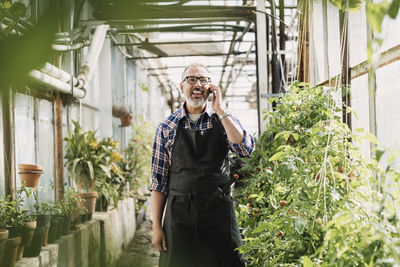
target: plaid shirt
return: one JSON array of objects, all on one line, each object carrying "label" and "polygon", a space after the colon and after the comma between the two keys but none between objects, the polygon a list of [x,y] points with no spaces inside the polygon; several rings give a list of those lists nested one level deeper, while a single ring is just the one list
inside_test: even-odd
[{"label": "plaid shirt", "polygon": [[[150,191],[158,191],[166,195],[168,194],[168,174],[171,163],[171,154],[179,122],[181,119],[185,119],[184,126],[186,129],[199,130],[206,130],[212,128],[212,124],[211,115],[214,113],[208,109],[206,104],[205,110],[196,123],[192,122],[187,115],[185,104],[182,107],[173,113],[162,122],[160,124],[157,128],[153,148],[153,152],[151,169],[152,181],[150,187]],[[241,144],[236,144],[229,142],[226,133],[224,134],[228,144],[229,144],[229,149],[240,157],[248,157],[254,149],[255,143],[253,137],[244,130],[243,131],[245,135]],[[232,118],[242,129],[242,127],[238,119],[232,116]],[[228,157],[228,152],[226,156]]]}]

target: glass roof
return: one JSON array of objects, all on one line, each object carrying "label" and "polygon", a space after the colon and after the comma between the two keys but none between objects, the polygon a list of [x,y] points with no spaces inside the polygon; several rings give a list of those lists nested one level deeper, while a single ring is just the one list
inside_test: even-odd
[{"label": "glass roof", "polygon": [[[154,17],[144,15],[139,20],[135,17],[119,16],[117,12],[112,13],[100,7],[96,14],[109,20],[111,27],[116,28],[118,40],[123,36],[130,36],[131,43],[135,43],[141,54],[142,61],[155,61],[155,64],[146,64],[151,75],[163,77],[159,83],[169,83],[162,86],[172,92],[174,100],[183,100],[179,95],[179,85],[184,67],[192,63],[200,63],[208,66],[211,75],[212,83],[220,86],[224,93],[227,106],[240,120],[249,131],[255,134],[258,130],[257,119],[257,112],[255,40],[255,24],[247,17],[255,15],[255,1],[238,0],[226,1],[208,1],[204,0],[194,1],[142,1],[137,2],[146,2],[146,8],[150,6],[155,8]],[[286,35],[297,28],[294,22],[296,7],[296,1],[285,1],[286,8],[285,13]],[[289,61],[294,61],[296,55],[294,42],[286,41],[286,50],[292,50],[286,57]],[[164,7],[168,9],[173,4],[174,14],[169,13],[156,13]],[[128,7],[119,6],[123,1],[115,1],[116,8],[124,9]],[[207,10],[214,13],[216,17],[207,17]],[[267,0],[266,10],[270,15],[270,8]],[[96,3],[103,2],[111,3],[114,1],[100,0]],[[276,25],[278,33],[279,23],[276,19]],[[183,18],[171,18],[180,16],[181,13]],[[277,0],[275,5],[279,5],[279,1]],[[224,13],[227,12],[239,12],[240,13]],[[237,17],[231,14],[238,14]]]}]

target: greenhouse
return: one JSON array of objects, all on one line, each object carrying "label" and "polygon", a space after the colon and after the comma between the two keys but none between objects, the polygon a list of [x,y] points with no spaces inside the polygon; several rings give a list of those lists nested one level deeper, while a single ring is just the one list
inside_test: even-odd
[{"label": "greenhouse", "polygon": [[0,0],[0,267],[100,266],[105,267],[159,267],[372,266],[400,266],[400,142],[396,132],[400,132],[400,114],[396,99],[400,96],[400,0],[72,0]]}]

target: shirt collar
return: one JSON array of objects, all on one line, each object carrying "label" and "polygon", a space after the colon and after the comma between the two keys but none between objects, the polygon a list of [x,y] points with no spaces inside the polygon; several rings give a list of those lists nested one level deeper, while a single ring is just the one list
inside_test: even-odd
[{"label": "shirt collar", "polygon": [[[186,109],[186,102],[185,102],[182,104],[180,116],[179,120],[180,120],[185,117],[188,117],[188,113]],[[211,117],[213,113],[211,109],[208,106],[208,102],[206,102],[206,105],[204,110],[200,117],[204,115],[205,113],[210,117]]]}]

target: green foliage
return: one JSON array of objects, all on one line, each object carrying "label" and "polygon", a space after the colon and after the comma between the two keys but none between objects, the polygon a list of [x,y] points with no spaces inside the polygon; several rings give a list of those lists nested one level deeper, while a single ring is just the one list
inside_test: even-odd
[{"label": "green foliage", "polygon": [[[398,216],[398,204],[400,201],[400,173],[394,170],[390,164],[385,168],[378,162],[383,153],[378,153],[376,159],[373,160],[366,166],[375,173],[365,180],[363,184],[358,191],[352,192],[350,205],[346,205],[325,227],[326,235],[324,246],[320,247],[313,258],[316,263],[321,262],[320,266],[332,266],[332,264],[339,266],[398,266],[400,263],[400,258],[398,254],[400,247],[399,239],[400,227]],[[389,158],[395,156],[392,154]]]},{"label": "green foliage", "polygon": [[298,264],[302,256],[314,254],[324,241],[325,232],[324,227],[349,201],[349,193],[359,185],[359,176],[364,176],[366,171],[359,152],[350,141],[350,138],[357,139],[341,120],[341,106],[335,104],[331,91],[301,83],[294,83],[287,94],[278,99],[278,105],[275,110],[266,115],[268,119],[267,130],[261,137],[251,158],[246,160],[242,171],[248,179],[246,188],[240,193],[239,222],[247,241],[241,249],[246,255],[252,266],[261,266],[266,263],[272,266],[285,263]]},{"label": "green foliage", "polygon": [[6,27],[0,27],[0,93],[4,90],[8,90],[9,86],[22,86],[27,82],[28,76],[28,72],[46,62],[51,56],[51,47],[53,36],[57,29],[58,23],[63,19],[62,14],[57,10],[56,1],[50,1],[50,5],[45,8],[43,14],[39,19],[37,25],[32,26],[27,21],[26,13],[27,7],[20,2],[12,1],[0,1],[0,23]]},{"label": "green foliage", "polygon": [[329,0],[331,3],[339,9],[343,11],[357,11],[359,10],[361,6],[362,0]]},{"label": "green foliage", "polygon": [[69,173],[76,182],[83,185],[86,189],[90,189],[91,186],[97,178],[101,181],[112,178],[112,169],[117,167],[116,163],[124,157],[117,150],[118,143],[111,138],[106,137],[100,140],[95,136],[95,132],[91,130],[84,132],[78,122],[73,121],[74,126],[74,130],[69,132],[67,137],[63,138],[66,142],[65,149],[65,165]]},{"label": "green foliage", "polygon": [[396,266],[400,264],[398,253],[400,249],[399,234],[398,204],[400,200],[400,173],[391,166],[400,153],[392,150],[386,159],[388,166],[384,167],[378,162],[383,158],[384,150],[375,150],[376,158],[371,161],[364,160],[353,143],[365,140],[378,145],[376,137],[368,133],[364,134],[362,129],[355,129],[359,134],[354,134],[340,121],[341,109],[332,100],[331,92],[302,83],[294,83],[289,93],[278,99],[278,105],[275,111],[268,113],[268,130],[260,139],[251,158],[246,160],[241,172],[247,177],[247,186],[239,194],[240,203],[238,208],[239,224],[245,237],[245,244],[240,249],[245,255],[251,266]]},{"label": "green foliage", "polygon": [[[133,124],[133,135],[128,144],[127,149],[124,150],[125,158],[122,168],[126,178],[130,186],[130,193],[138,200],[144,200],[145,198],[144,194],[146,193],[150,182],[151,170],[152,145],[154,134],[154,126],[151,122],[145,121],[141,118],[137,118]],[[138,204],[136,208],[140,208]]]},{"label": "green foliage", "polygon": [[371,2],[367,3],[366,9],[366,13],[368,20],[371,25],[371,26],[375,32],[381,32],[381,25],[383,20],[388,13],[389,11],[390,4],[388,1],[384,0],[384,1],[375,4]]},{"label": "green foliage", "polygon": [[3,196],[5,197],[0,198],[0,229],[4,229],[7,226],[17,227],[22,226],[27,222],[30,221],[30,217],[25,214],[22,209],[24,198],[24,194],[29,197],[32,192],[26,188],[23,183],[17,191],[15,199],[12,199],[11,195]]}]

